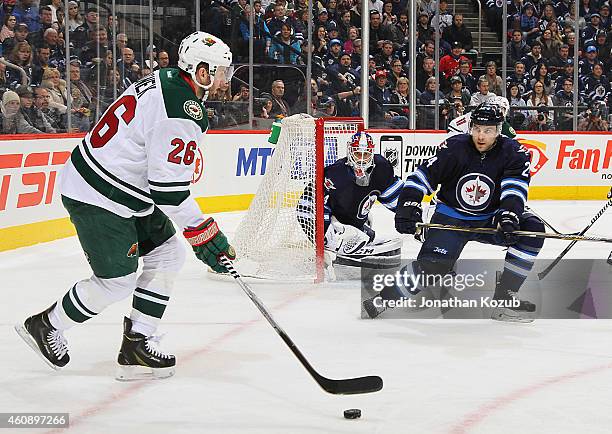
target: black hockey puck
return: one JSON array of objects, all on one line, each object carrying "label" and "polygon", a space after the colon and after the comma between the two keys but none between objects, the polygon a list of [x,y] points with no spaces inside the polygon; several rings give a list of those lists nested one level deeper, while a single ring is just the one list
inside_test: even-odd
[{"label": "black hockey puck", "polygon": [[348,409],[344,411],[344,418],[349,419],[356,419],[361,417],[361,410],[359,409]]}]

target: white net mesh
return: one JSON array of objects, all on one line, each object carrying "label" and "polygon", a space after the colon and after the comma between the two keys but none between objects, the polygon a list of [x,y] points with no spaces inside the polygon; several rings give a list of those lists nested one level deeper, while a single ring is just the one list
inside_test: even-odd
[{"label": "white net mesh", "polygon": [[[315,239],[315,215],[323,210],[315,210],[314,188],[316,175],[316,136],[315,119],[306,114],[298,114],[283,119],[279,139],[267,170],[249,209],[238,228],[232,244],[237,252],[236,268],[242,275],[277,280],[313,280],[317,278]],[[325,166],[329,165],[346,155],[346,145],[351,135],[355,133],[361,124],[359,119],[352,121],[325,121],[323,130]]]}]

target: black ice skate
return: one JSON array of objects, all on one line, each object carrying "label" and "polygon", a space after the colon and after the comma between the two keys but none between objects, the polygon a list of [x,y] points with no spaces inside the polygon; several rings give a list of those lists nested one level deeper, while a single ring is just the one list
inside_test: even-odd
[{"label": "black ice skate", "polygon": [[375,318],[385,311],[388,307],[386,303],[379,307],[375,305],[381,305],[383,300],[381,296],[377,294],[376,296],[365,300],[362,305],[366,313],[371,319]]},{"label": "black ice skate", "polygon": [[145,379],[160,379],[172,376],[175,372],[175,356],[163,353],[156,348],[160,337],[151,336],[147,337],[142,334],[133,332],[132,329],[132,321],[126,317],[124,323],[123,341],[118,356],[118,365],[116,380],[125,381]]},{"label": "black ice skate", "polygon": [[518,299],[518,294],[519,293],[501,289],[498,284],[493,299],[503,304],[502,305],[494,308],[491,317],[493,320],[502,321],[528,323],[533,322],[535,318],[536,305],[528,301]]},{"label": "black ice skate", "polygon": [[54,303],[50,308],[40,313],[27,318],[23,324],[16,325],[15,329],[21,338],[44,360],[47,365],[56,370],[63,368],[70,360],[68,353],[67,342],[62,332],[54,328],[50,323],[48,315],[52,311],[56,304]]}]

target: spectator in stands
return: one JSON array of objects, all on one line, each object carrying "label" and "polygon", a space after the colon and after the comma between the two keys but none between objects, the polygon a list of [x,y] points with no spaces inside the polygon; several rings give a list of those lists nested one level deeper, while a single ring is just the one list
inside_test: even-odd
[{"label": "spectator in stands", "polygon": [[3,43],[5,39],[10,38],[14,38],[14,30],[17,23],[15,15],[5,15],[4,19],[4,23],[1,31],[0,32],[0,43]]},{"label": "spectator in stands", "polygon": [[273,41],[269,51],[270,58],[274,63],[289,64],[297,64],[298,59],[301,52],[301,46],[299,41],[293,36],[293,29],[289,23],[285,21],[280,28],[280,33]]},{"label": "spectator in stands", "polygon": [[[80,26],[76,27],[70,35],[70,38],[76,49],[84,47],[90,37],[93,33],[103,29],[105,35],[107,35],[106,28],[99,26],[99,20],[98,9],[95,7],[89,7],[86,12],[85,21]],[[85,60],[83,63],[88,64]]]},{"label": "spectator in stands", "polygon": [[159,51],[158,56],[159,68],[168,68],[169,66],[169,55],[167,51],[163,49]]},{"label": "spectator in stands", "polygon": [[450,54],[443,56],[440,60],[440,71],[445,79],[448,80],[459,72],[459,65],[462,60],[470,60],[460,54],[464,49],[459,41],[454,41],[452,45],[451,52]]},{"label": "spectator in stands", "polygon": [[128,38],[126,34],[124,33],[118,33],[116,37],[116,42],[117,48],[116,50],[119,56],[122,54],[124,48],[128,47]]},{"label": "spectator in stands", "polygon": [[536,66],[534,75],[530,82],[532,89],[536,82],[540,82],[544,84],[545,90],[544,88],[545,92],[548,96],[553,94],[553,88],[554,83],[552,81],[551,76],[548,71],[548,67],[545,62],[541,62]]},{"label": "spectator in stands", "polygon": [[470,101],[470,107],[475,107],[494,98],[497,95],[494,93],[489,91],[489,81],[485,76],[481,76],[478,81],[478,92],[472,94]]},{"label": "spectator in stands", "polygon": [[555,79],[554,91],[557,92],[563,88],[563,83],[565,78],[569,78],[573,81],[574,74],[573,59],[569,58],[567,63],[564,68],[562,72],[558,74],[556,80]]},{"label": "spectator in stands", "polygon": [[352,68],[351,57],[348,53],[345,52],[341,54],[338,64],[334,64],[327,68],[329,80],[331,81],[332,89],[332,93],[340,93],[354,90],[356,87],[360,86],[360,73]]},{"label": "spectator in stands", "polygon": [[383,8],[381,12],[382,24],[383,26],[387,26],[390,28],[394,27],[398,20],[397,16],[393,12],[393,5],[391,0],[386,0],[383,4]]},{"label": "spectator in stands", "polygon": [[106,28],[109,40],[111,40],[115,39],[118,32],[119,25],[118,18],[116,15],[109,14],[107,17]]},{"label": "spectator in stands", "polygon": [[122,54],[122,58],[117,62],[117,69],[119,72],[122,81],[126,88],[133,83],[138,80],[138,75],[140,67],[135,60],[133,50],[130,48],[125,48]]},{"label": "spectator in stands", "polygon": [[435,127],[435,105],[437,99],[440,116],[439,128],[446,128],[450,115],[450,104],[445,100],[444,96],[439,90],[435,77],[431,77],[426,81],[425,90],[419,97],[418,101],[421,106],[419,109],[419,120],[420,128],[431,129]]},{"label": "spectator in stands", "polygon": [[588,45],[594,45],[597,49],[597,59],[604,64],[608,63],[610,59],[612,50],[612,32],[611,35],[610,41],[607,40],[607,36],[605,31],[599,31],[596,35],[595,39]]},{"label": "spectator in stands", "polygon": [[50,107],[51,96],[46,88],[42,87],[36,87],[33,89],[34,93],[34,104],[42,113],[49,125],[58,133],[63,133],[67,132],[65,122],[66,116],[60,112],[59,108]]},{"label": "spectator in stands", "polygon": [[612,104],[610,80],[603,74],[603,65],[600,63],[593,64],[592,73],[584,78],[584,98],[587,104],[591,105],[597,102],[601,102],[605,104]]},{"label": "spectator in stands", "polygon": [[22,42],[27,41],[27,37],[29,33],[27,24],[20,23],[15,26],[14,34],[14,38],[7,38],[3,41],[2,46],[2,51],[5,57],[12,51],[16,44]]},{"label": "spectator in stands", "polygon": [[[341,13],[339,22],[337,24],[338,26],[340,39],[346,41],[349,37],[349,29],[352,28],[358,29],[357,27],[352,25],[351,20],[351,14],[350,10],[346,10]],[[346,52],[346,47],[345,50]]]},{"label": "spectator in stands", "polygon": [[394,89],[391,96],[391,104],[402,105],[402,108],[396,109],[397,113],[408,118],[410,114],[410,94],[409,79],[405,77],[398,78]]},{"label": "spectator in stands", "polygon": [[42,6],[39,10],[39,29],[36,31],[31,31],[28,37],[30,44],[36,47],[37,46],[41,45],[44,39],[44,34],[46,30],[52,27],[53,21],[53,14],[51,8],[48,6]]},{"label": "spectator in stands", "polygon": [[596,46],[590,45],[585,48],[585,53],[583,58],[579,62],[578,70],[579,76],[584,77],[588,76],[592,72],[593,66],[599,62],[597,58],[598,54]]},{"label": "spectator in stands", "polygon": [[510,82],[516,83],[519,88],[521,96],[527,96],[531,91],[531,83],[530,76],[526,72],[525,64],[521,61],[517,61],[514,65],[514,72],[507,77],[507,81]]},{"label": "spectator in stands", "polygon": [[439,6],[439,25],[437,16],[434,14],[431,20],[431,26],[436,29],[441,33],[448,27],[452,26],[453,22],[453,18],[452,14],[448,10],[448,0],[438,0]]},{"label": "spectator in stands", "polygon": [[40,28],[38,7],[34,4],[34,0],[18,0],[15,7],[11,13],[16,17],[18,23],[23,23],[27,25],[30,32],[37,32]]},{"label": "spectator in stands", "polygon": [[52,23],[56,23],[58,22],[57,11],[59,10],[63,10],[64,6],[64,2],[61,0],[51,0],[49,7],[51,8],[52,14]]},{"label": "spectator in stands", "polygon": [[435,65],[434,58],[428,57],[423,60],[422,68],[419,70],[417,70],[416,77],[417,82],[415,87],[421,92],[425,91],[425,86],[427,80],[435,75],[434,65]]},{"label": "spectator in stands", "polygon": [[352,68],[357,70],[361,67],[362,45],[362,40],[360,39],[356,39],[353,43],[353,51],[351,55],[351,64]]},{"label": "spectator in stands", "polygon": [[[152,46],[148,45],[145,50],[145,54],[140,63],[142,67],[151,70],[158,70],[157,53],[157,49],[155,45]],[[151,65],[151,56],[153,60]]]},{"label": "spectator in stands", "polygon": [[0,124],[3,134],[31,134],[40,132],[36,128],[32,127],[24,118],[20,110],[20,99],[16,92],[8,90],[2,95],[2,104],[0,116]]},{"label": "spectator in stands", "polygon": [[603,3],[600,7],[599,12],[601,19],[600,25],[601,29],[607,32],[609,32],[612,28],[612,20],[610,16],[610,7],[608,3]]},{"label": "spectator in stands", "polygon": [[63,43],[59,38],[58,32],[54,28],[50,28],[45,31],[43,40],[45,45],[49,47],[50,51],[50,57],[49,64],[60,69],[64,69],[65,59],[65,47]]},{"label": "spectator in stands", "polygon": [[574,57],[574,52],[576,44],[576,37],[574,32],[569,32],[566,37],[566,42],[569,48],[569,57],[572,58]]},{"label": "spectator in stands", "polygon": [[70,38],[73,39],[73,32],[79,27],[83,25],[85,21],[83,17],[79,11],[79,4],[75,1],[69,1],[68,14],[67,26],[70,33]]},{"label": "spectator in stands", "polygon": [[553,40],[558,41],[561,45],[564,44],[564,40],[560,32],[559,27],[559,23],[556,21],[554,21],[549,24],[547,28],[551,30],[552,38]]},{"label": "spectator in stands", "polygon": [[44,71],[49,65],[50,58],[51,52],[50,48],[46,43],[36,48],[36,54],[33,61],[32,66],[32,77],[31,84],[36,85],[40,85]]},{"label": "spectator in stands", "polygon": [[508,115],[508,121],[515,130],[521,130],[525,128],[527,124],[526,117],[527,119],[527,112],[519,109],[526,106],[526,104],[522,97],[519,84],[511,81],[507,90],[508,99],[511,109]]},{"label": "spectator in stands", "polygon": [[522,12],[520,16],[520,29],[523,33],[523,39],[530,45],[539,35],[539,20],[535,13],[535,8],[533,4],[527,1],[523,7]]},{"label": "spectator in stands", "polygon": [[272,102],[272,109],[267,113],[271,117],[275,117],[280,115],[286,117],[291,114],[291,110],[288,103],[284,98],[285,86],[284,82],[281,80],[274,80],[271,86],[271,94],[266,95]]},{"label": "spectator in stands", "polygon": [[538,25],[539,26],[539,30],[542,34],[546,28],[547,29],[550,24],[557,21],[556,14],[552,3],[544,3],[542,9],[542,11]]},{"label": "spectator in stands", "polygon": [[603,113],[599,105],[592,105],[587,111],[584,115],[583,119],[578,122],[578,131],[606,131],[610,128],[607,122],[603,117]]},{"label": "spectator in stands", "polygon": [[598,31],[603,30],[601,26],[601,15],[598,13],[592,13],[589,18],[589,23],[582,31],[580,40],[582,41],[593,40]]},{"label": "spectator in stands", "polygon": [[403,77],[407,78],[407,75],[403,68],[402,62],[397,58],[391,61],[391,70],[388,75],[388,79],[391,89],[395,89],[397,85],[399,78]]},{"label": "spectator in stands", "polygon": [[543,31],[541,36],[537,38],[537,41],[540,42],[542,49],[542,56],[546,61],[550,61],[554,57],[558,55],[562,43],[552,38],[552,31],[548,28]]},{"label": "spectator in stands", "polygon": [[[557,109],[557,114],[555,122],[555,129],[561,131],[571,131],[573,128],[573,109],[574,103],[573,80],[570,76],[563,79],[562,89],[556,92],[553,98],[553,104],[556,106],[566,107],[566,109]],[[583,104],[582,98],[578,95],[578,106]]]},{"label": "spectator in stands", "polygon": [[427,44],[427,41],[433,41],[434,37],[434,29],[430,26],[429,19],[429,14],[422,12],[419,15],[417,25],[417,33],[418,35],[417,44]]},{"label": "spectator in stands", "polygon": [[[423,64],[423,60],[428,57],[434,59],[435,49],[435,45],[433,40],[427,40],[422,47],[422,51],[417,54],[416,67],[417,71],[421,69]],[[402,63],[407,63],[409,54],[410,47],[407,43],[402,49],[403,52],[405,49],[405,54],[399,56],[405,58],[405,61]]]},{"label": "spectator in stands", "polygon": [[[21,68],[25,71],[27,77],[26,80],[26,84],[32,79],[32,53],[31,46],[25,41],[16,44],[10,53],[8,57],[9,62]],[[23,78],[21,74],[17,69],[9,68],[6,73],[6,80],[8,87],[14,89],[23,83]]]},{"label": "spectator in stands", "polygon": [[359,38],[359,31],[356,27],[352,26],[351,26],[348,31],[348,38],[346,38],[344,43],[343,46],[343,51],[346,53],[350,55],[353,53],[354,49],[354,45],[355,41]]},{"label": "spectator in stands", "polygon": [[382,42],[381,50],[379,54],[375,56],[376,63],[378,67],[384,68],[389,73],[392,69],[392,63],[394,58],[393,53],[393,44],[391,40],[387,40]]},{"label": "spectator in stands", "polygon": [[44,115],[33,103],[33,90],[28,86],[21,86],[16,92],[20,98],[20,112],[27,123],[36,130],[36,133],[56,133],[56,130],[53,128]]},{"label": "spectator in stands", "polygon": [[70,82],[72,87],[78,89],[80,92],[81,107],[92,109],[95,105],[95,94],[93,90],[81,79],[81,63],[77,56],[72,56],[70,60],[69,69]]},{"label": "spectator in stands", "polygon": [[543,57],[541,53],[542,49],[541,44],[537,41],[533,41],[531,52],[526,55],[521,61],[525,64],[526,72],[532,75],[535,73],[535,66],[543,60]]},{"label": "spectator in stands", "polygon": [[368,0],[368,10],[370,11],[375,10],[379,12],[379,14],[382,14],[383,10],[383,1],[381,0]]},{"label": "spectator in stands", "polygon": [[554,116],[553,112],[547,109],[543,109],[543,107],[551,107],[554,105],[551,97],[546,93],[544,83],[540,82],[536,82],[533,86],[533,91],[531,95],[527,100],[527,107],[537,107],[537,110],[529,110],[528,117],[529,130],[536,131],[548,131],[554,129]]},{"label": "spectator in stands", "polygon": [[[235,111],[235,107],[232,101],[231,89],[229,84],[223,81],[220,85],[211,91],[208,96],[206,106],[208,110],[213,109],[214,113],[211,124],[211,128],[225,127],[238,124],[234,115]],[[241,105],[239,109],[243,109]]]},{"label": "spectator in stands", "polygon": [[454,42],[459,42],[462,48],[466,51],[471,51],[473,48],[473,43],[471,31],[467,28],[463,22],[463,14],[457,13],[453,18],[453,24],[445,28],[441,37],[448,42],[453,47]]},{"label": "spectator in stands", "polygon": [[454,76],[450,78],[451,89],[450,92],[446,95],[446,99],[451,102],[453,102],[458,99],[461,103],[462,107],[468,107],[471,99],[471,95],[469,91],[464,87],[462,79],[458,76]]},{"label": "spectator in stands", "polygon": [[497,73],[497,64],[493,61],[488,61],[486,64],[486,69],[485,73],[481,77],[486,78],[489,83],[489,90],[496,95],[501,95],[502,91],[503,83],[501,77]]},{"label": "spectator in stands", "polygon": [[316,30],[316,37],[312,39],[314,39],[314,45],[315,49],[313,54],[318,54],[321,58],[328,52],[327,41],[328,43],[327,36],[326,26],[318,26]]},{"label": "spectator in stands", "polygon": [[569,46],[566,44],[564,44],[559,47],[559,51],[557,55],[551,59],[548,63],[549,69],[554,79],[563,72],[569,60]]},{"label": "spectator in stands", "polygon": [[530,48],[523,39],[523,33],[519,30],[514,30],[512,33],[512,40],[508,43],[506,47],[506,51],[508,58],[508,63],[513,63],[520,60],[528,54],[530,50]]},{"label": "spectator in stands", "polygon": [[417,12],[419,15],[419,19],[421,15],[432,16],[435,14],[436,8],[436,1],[434,0],[417,0],[416,6]]},{"label": "spectator in stands", "polygon": [[327,71],[328,71],[331,66],[339,63],[340,55],[342,51],[342,43],[339,39],[334,39],[329,42],[329,50],[327,54],[323,58],[323,62]]},{"label": "spectator in stands", "polygon": [[463,82],[463,86],[472,94],[477,91],[477,80],[471,73],[471,63],[468,59],[460,62],[459,69],[459,74],[457,74]]},{"label": "spectator in stands", "polygon": [[405,44],[409,42],[411,33],[409,27],[408,22],[409,16],[407,11],[403,11],[398,14],[398,19],[395,25],[391,29],[393,34],[393,38],[394,48],[398,49]]},{"label": "spectator in stands", "polygon": [[[91,39],[82,49],[80,56],[80,60],[85,67],[91,67],[95,64],[99,64],[102,60],[106,53],[111,48],[108,41],[108,37],[106,29],[103,27],[97,27],[90,33]],[[132,53],[132,58],[133,56],[133,50]]]},{"label": "spectator in stands", "polygon": [[375,55],[379,54],[382,50],[383,43],[388,40],[392,39],[393,35],[389,27],[385,25],[382,25],[381,16],[379,12],[375,10],[370,10],[370,54]]},{"label": "spectator in stands", "polygon": [[65,80],[61,79],[59,70],[55,68],[46,68],[43,74],[42,86],[47,89],[51,97],[50,106],[57,108],[63,113],[66,113],[67,99],[66,84]]},{"label": "spectator in stands", "polygon": [[399,115],[396,110],[388,110],[387,105],[392,104],[392,95],[391,90],[387,85],[387,72],[383,69],[376,71],[375,75],[374,82],[370,83],[369,90],[370,99],[369,110],[370,118],[372,122],[379,126],[385,126],[393,128],[406,128],[408,124],[408,119],[404,116]]}]

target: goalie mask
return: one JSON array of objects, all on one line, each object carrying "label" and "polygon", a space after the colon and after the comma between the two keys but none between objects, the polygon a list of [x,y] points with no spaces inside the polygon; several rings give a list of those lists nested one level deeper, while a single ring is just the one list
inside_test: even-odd
[{"label": "goalie mask", "polygon": [[361,131],[354,134],[348,142],[347,157],[347,164],[352,168],[356,178],[355,183],[360,186],[368,186],[371,174],[374,167],[374,142],[371,136],[365,132]]},{"label": "goalie mask", "polygon": [[[229,82],[233,76],[232,54],[228,46],[222,40],[211,34],[199,31],[201,32],[195,32],[183,39],[179,47],[178,54],[178,67],[186,73],[189,73],[195,85],[205,90],[203,101],[207,98],[209,91],[223,82]],[[196,80],[196,73],[198,66],[202,63],[206,63],[210,79],[208,83],[201,83]]]}]

